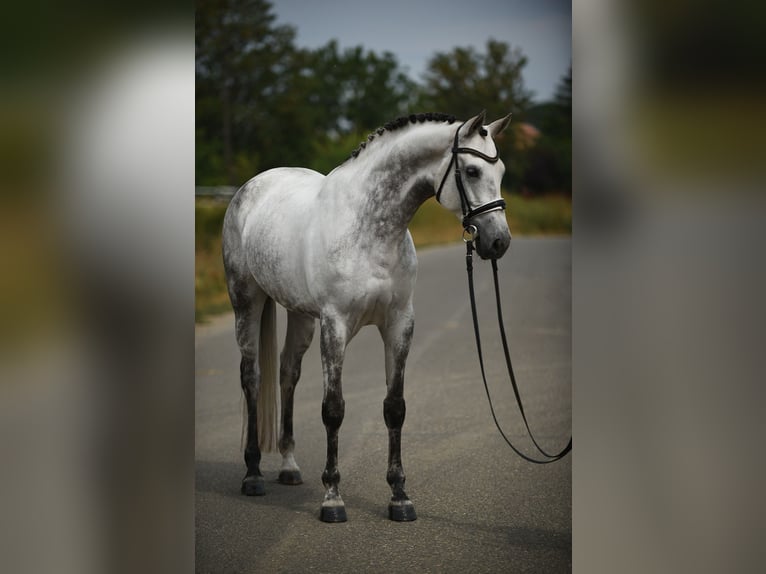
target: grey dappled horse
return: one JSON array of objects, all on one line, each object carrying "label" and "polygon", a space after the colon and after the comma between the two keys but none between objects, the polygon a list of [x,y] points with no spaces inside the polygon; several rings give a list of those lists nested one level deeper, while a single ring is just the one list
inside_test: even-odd
[{"label": "grey dappled horse", "polygon": [[401,430],[405,417],[404,372],[414,326],[413,299],[417,265],[415,248],[407,226],[419,206],[434,194],[441,205],[459,216],[475,236],[477,253],[484,258],[500,258],[511,240],[499,188],[504,171],[493,138],[509,124],[510,115],[484,126],[484,112],[461,124],[443,114],[419,114],[395,120],[373,133],[350,158],[326,176],[304,168],[274,168],[258,175],[239,188],[226,213],[223,231],[223,253],[229,294],[235,314],[237,342],[241,351],[241,383],[246,399],[248,415],[244,458],[248,469],[241,485],[245,495],[264,495],[266,486],[259,467],[262,451],[273,451],[277,430],[275,302],[286,308],[288,320],[285,344],[280,357],[281,423],[278,446],[283,459],[279,480],[282,484],[301,484],[302,478],[294,457],[293,399],[303,356],[312,341],[316,318],[320,325],[320,345],[324,384],[321,416],[327,432],[327,458],[322,480],[326,490],[319,517],[326,522],[346,521],[345,507],[339,492],[338,433],[345,414],[341,378],[345,348],[362,326],[376,325],[384,342],[387,392],[384,401],[384,418],[389,434],[388,483],[393,491],[388,514],[393,521],[415,520],[415,509],[404,490],[405,477],[400,456]]}]

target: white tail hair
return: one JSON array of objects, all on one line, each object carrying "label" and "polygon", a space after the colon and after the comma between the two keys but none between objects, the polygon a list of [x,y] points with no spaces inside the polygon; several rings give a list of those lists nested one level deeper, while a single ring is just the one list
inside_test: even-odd
[{"label": "white tail hair", "polygon": [[259,341],[260,386],[257,401],[257,426],[260,452],[275,452],[277,445],[278,435],[278,417],[280,393],[277,387],[278,359],[277,355],[276,306],[274,300],[270,298],[266,301],[262,314]]}]

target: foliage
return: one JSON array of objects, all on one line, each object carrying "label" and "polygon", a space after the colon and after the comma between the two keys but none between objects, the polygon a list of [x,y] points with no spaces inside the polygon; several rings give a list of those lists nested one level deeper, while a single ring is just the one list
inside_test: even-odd
[{"label": "foliage", "polygon": [[[571,199],[562,195],[550,194],[544,197],[527,197],[503,191],[503,196],[507,202],[506,217],[513,236],[546,235],[571,235]],[[415,244],[418,248],[458,241],[462,236],[462,229],[458,219],[431,198],[424,203],[416,213],[409,226]]]},{"label": "foliage", "polygon": [[498,139],[501,157],[506,167],[506,183],[515,189],[519,187],[525,167],[525,156],[520,152],[518,119],[530,105],[532,93],[524,88],[522,73],[528,61],[519,48],[511,49],[507,44],[491,39],[487,42],[485,53],[480,53],[470,47],[457,47],[447,53],[437,53],[429,62],[419,101],[422,108],[446,111],[466,120],[486,108],[488,118],[495,120],[513,112],[515,121]]},{"label": "foliage", "polygon": [[347,134],[318,139],[315,143],[315,151],[314,158],[307,166],[323,174],[327,174],[349,158],[351,150],[355,149],[366,137],[367,133],[354,131]]},{"label": "foliage", "polygon": [[538,197],[524,197],[516,194],[504,195],[508,203],[506,213],[512,234],[529,236],[544,235],[572,235],[572,207],[571,198],[561,194],[550,194]]},{"label": "foliage", "polygon": [[548,192],[571,194],[572,164],[571,166],[572,98],[571,91],[572,75],[571,67],[566,75],[561,79],[552,102],[547,102],[531,107],[524,115],[524,120],[539,128],[541,135],[535,145],[526,152],[524,169],[520,175],[520,188],[527,194],[536,194]]},{"label": "foliage", "polygon": [[230,310],[230,304],[227,291],[221,250],[222,244],[222,227],[227,204],[214,200],[198,199],[195,203],[195,316],[197,321],[201,321],[209,314]]},{"label": "foliage", "polygon": [[[309,166],[325,174],[344,161],[371,130],[401,115],[425,111],[445,112],[466,120],[485,108],[491,120],[513,112],[513,123],[497,140],[506,169],[505,185],[513,191],[531,195],[550,192],[571,194],[571,68],[561,82],[552,102],[534,103],[522,77],[528,60],[520,49],[490,38],[483,51],[464,46],[433,55],[420,84],[408,78],[391,52],[377,53],[359,46],[341,49],[335,39],[312,51],[295,46],[295,28],[278,24],[269,0],[200,0],[196,6],[196,185],[239,185],[259,172],[275,166]],[[525,123],[535,126],[541,135],[531,137]]]},{"label": "foliage", "polygon": [[[263,145],[273,134],[278,119],[272,112],[288,88],[293,76],[285,73],[296,53],[293,43],[295,32],[290,26],[275,26],[270,3],[265,0],[243,0],[239,2],[224,0],[207,0],[197,3],[195,39],[196,53],[196,132],[198,184],[239,183],[262,168],[269,159],[268,147]],[[264,153],[251,152],[263,147]]]},{"label": "foliage", "polygon": [[311,54],[309,67],[301,72],[314,80],[308,95],[308,102],[319,107],[325,115],[324,129],[332,136],[368,132],[388,120],[407,111],[408,102],[415,90],[415,85],[399,67],[394,55],[388,51],[378,55],[359,46],[340,52],[336,40],[331,41]]},{"label": "foliage", "polygon": [[507,44],[490,39],[483,54],[470,47],[457,47],[448,53],[438,53],[429,61],[420,103],[423,108],[449,112],[459,118],[467,119],[486,109],[490,118],[498,118],[510,113],[518,115],[528,107],[531,101],[531,93],[524,88],[522,72],[528,61],[519,48],[511,49]]},{"label": "foliage", "polygon": [[340,51],[335,40],[312,52],[294,47],[295,30],[289,26],[277,26],[270,2],[263,0],[232,2],[225,0],[206,0],[197,3],[196,32],[196,77],[197,95],[196,165],[198,185],[238,185],[260,171],[282,165],[309,165],[317,159],[316,152],[352,133],[365,132],[406,111],[415,91],[415,85],[403,72],[390,51],[380,55],[359,47]]}]

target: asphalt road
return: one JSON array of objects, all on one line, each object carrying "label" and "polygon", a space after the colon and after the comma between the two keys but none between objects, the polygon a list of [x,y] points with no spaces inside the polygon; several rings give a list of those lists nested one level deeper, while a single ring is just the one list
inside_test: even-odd
[{"label": "asphalt road", "polygon": [[[240,448],[241,410],[238,351],[233,335],[233,316],[228,315],[196,329],[196,572],[266,573],[275,572],[571,572],[571,456],[551,465],[531,465],[509,450],[493,425],[482,384],[473,340],[462,245],[421,251],[415,304],[416,328],[406,372],[405,393],[407,408],[402,450],[407,489],[419,517],[412,523],[393,523],[387,519],[387,434],[382,414],[385,387],[382,343],[375,327],[364,328],[348,347],[343,373],[346,414],[340,433],[339,461],[341,493],[346,504],[348,523],[327,525],[319,520],[326,435],[321,420],[322,382],[317,335],[305,358],[295,401],[296,458],[305,480],[301,486],[278,485],[279,454],[265,454],[261,465],[269,491],[262,497],[245,497],[238,492],[245,469]],[[525,408],[537,438],[550,451],[562,449],[571,432],[571,241],[557,238],[534,239],[516,238],[500,264],[506,329]],[[531,453],[505,370],[496,323],[490,265],[483,261],[476,264],[476,285],[486,364],[498,416],[508,435]],[[285,316],[280,308],[279,329],[284,332]]]}]

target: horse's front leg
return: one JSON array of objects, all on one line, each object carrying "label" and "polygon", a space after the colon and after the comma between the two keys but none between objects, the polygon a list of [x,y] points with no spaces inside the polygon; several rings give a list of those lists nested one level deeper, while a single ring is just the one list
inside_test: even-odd
[{"label": "horse's front leg", "polygon": [[416,513],[413,505],[404,491],[405,476],[401,460],[401,431],[405,417],[406,408],[403,395],[405,363],[409,352],[414,326],[414,316],[411,308],[403,312],[392,313],[387,324],[380,329],[385,345],[385,358],[387,393],[384,402],[384,419],[389,433],[389,449],[387,479],[392,491],[392,496],[389,506],[389,519],[396,521],[411,521],[416,519]]},{"label": "horse's front leg", "polygon": [[327,439],[327,451],[326,466],[321,478],[327,491],[321,506],[320,519],[326,522],[345,522],[347,518],[344,504],[338,490],[340,475],[338,468],[338,433],[344,417],[345,403],[342,395],[341,374],[347,340],[346,323],[334,317],[322,317],[320,321],[320,349],[323,367],[324,385],[322,408],[322,419],[326,429]]}]

